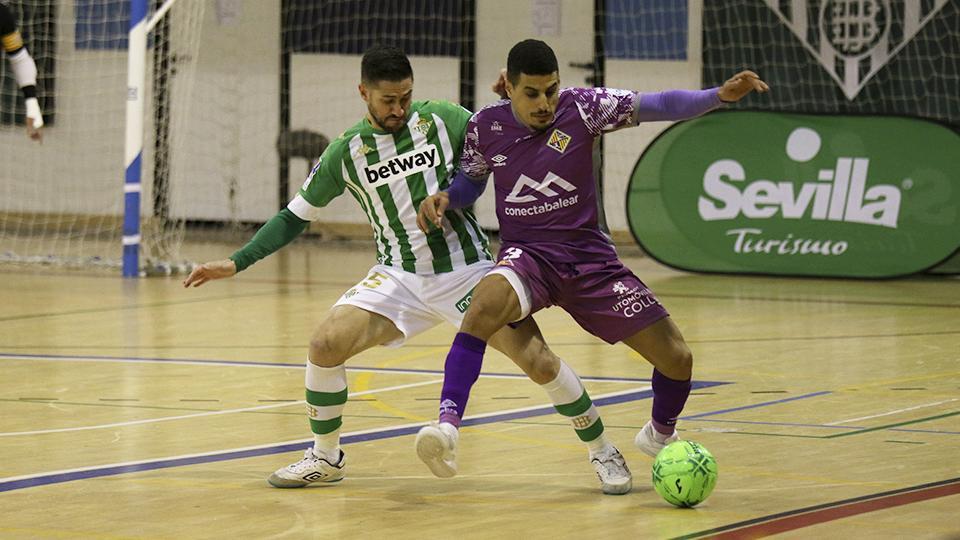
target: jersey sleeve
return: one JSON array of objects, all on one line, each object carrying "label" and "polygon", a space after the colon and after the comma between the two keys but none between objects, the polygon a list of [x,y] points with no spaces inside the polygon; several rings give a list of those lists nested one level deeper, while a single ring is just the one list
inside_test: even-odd
[{"label": "jersey sleeve", "polygon": [[597,135],[637,124],[635,111],[638,97],[635,91],[606,88],[573,88],[567,91],[572,92],[581,116],[588,129],[593,135]]},{"label": "jersey sleeve", "polygon": [[0,4],[0,38],[4,50],[9,53],[13,53],[23,47],[22,38],[17,28],[15,15],[11,9],[1,1]]},{"label": "jersey sleeve", "polygon": [[466,132],[466,136],[460,162],[460,168],[463,173],[472,178],[477,179],[486,179],[491,171],[489,166],[483,156],[479,139],[479,126],[478,115],[474,114],[468,123]]},{"label": "jersey sleeve", "polygon": [[342,151],[348,151],[347,145],[340,139],[329,145],[309,174],[297,194],[286,207],[301,219],[307,221],[314,221],[319,218],[321,209],[343,193],[345,189],[342,168]]}]

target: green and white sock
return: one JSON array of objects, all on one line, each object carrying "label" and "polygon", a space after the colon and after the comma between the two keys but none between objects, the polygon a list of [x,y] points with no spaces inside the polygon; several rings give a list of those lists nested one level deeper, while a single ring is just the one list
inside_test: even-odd
[{"label": "green and white sock", "polygon": [[557,377],[552,381],[542,386],[552,401],[558,413],[569,418],[578,437],[588,445],[591,457],[610,446],[603,434],[604,428],[598,412],[592,401],[577,375],[565,362],[561,361],[561,366]]},{"label": "green and white sock", "polygon": [[348,397],[346,373],[344,364],[331,368],[320,367],[308,361],[306,372],[306,396],[307,408],[311,430],[314,435],[314,454],[332,463],[336,463],[339,457],[339,443],[342,420],[342,413]]}]

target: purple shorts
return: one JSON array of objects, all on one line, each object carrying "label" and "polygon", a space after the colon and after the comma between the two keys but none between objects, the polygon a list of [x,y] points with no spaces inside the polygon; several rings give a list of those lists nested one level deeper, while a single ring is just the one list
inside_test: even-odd
[{"label": "purple shorts", "polygon": [[617,343],[669,315],[650,289],[618,259],[599,262],[569,263],[554,263],[527,245],[504,243],[499,253],[497,267],[510,269],[519,277],[530,293],[529,316],[541,309],[555,305],[560,306],[573,317],[582,328],[609,343]]}]

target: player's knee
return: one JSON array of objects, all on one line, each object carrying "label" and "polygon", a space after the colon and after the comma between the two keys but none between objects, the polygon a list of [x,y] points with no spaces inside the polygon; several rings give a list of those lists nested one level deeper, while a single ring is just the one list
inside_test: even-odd
[{"label": "player's knee", "polygon": [[673,378],[677,380],[686,380],[691,378],[693,365],[693,355],[686,343],[681,341],[675,348],[675,352],[673,355],[673,363],[674,371],[678,376]]},{"label": "player's knee", "polygon": [[310,341],[309,349],[309,356],[310,362],[322,367],[335,367],[345,362],[348,356],[348,352],[345,343],[341,340],[336,339],[328,333],[321,330],[314,333]]},{"label": "player's knee", "polygon": [[502,328],[508,322],[503,319],[495,303],[484,300],[476,301],[476,298],[471,304],[462,321],[460,330],[486,341],[495,333]]},{"label": "player's knee", "polygon": [[533,350],[532,349],[527,356],[528,365],[522,366],[525,372],[532,381],[541,385],[546,384],[556,379],[559,373],[561,362],[559,358],[553,353],[545,343],[542,343]]}]

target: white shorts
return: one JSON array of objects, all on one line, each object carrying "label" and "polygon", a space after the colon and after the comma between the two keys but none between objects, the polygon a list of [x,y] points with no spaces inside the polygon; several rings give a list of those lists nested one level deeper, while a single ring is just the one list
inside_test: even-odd
[{"label": "white shorts", "polygon": [[403,334],[401,338],[385,344],[390,347],[398,347],[407,340],[445,321],[459,328],[465,312],[471,301],[473,289],[494,265],[492,261],[483,260],[460,269],[436,275],[417,275],[391,266],[377,265],[371,268],[366,278],[344,293],[334,305],[351,305],[383,316],[392,321]]}]

